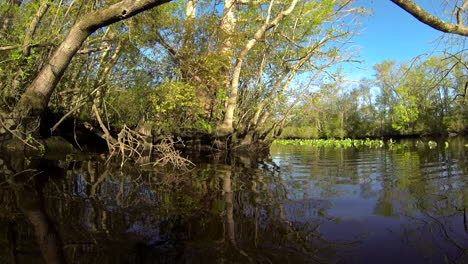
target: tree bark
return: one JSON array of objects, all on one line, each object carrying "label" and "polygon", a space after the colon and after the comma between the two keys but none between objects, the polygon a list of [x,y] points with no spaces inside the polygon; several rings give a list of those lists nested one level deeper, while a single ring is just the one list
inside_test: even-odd
[{"label": "tree bark", "polygon": [[103,55],[99,64],[98,74],[97,75],[97,79],[94,84],[94,89],[96,89],[96,94],[94,98],[94,104],[98,109],[100,113],[102,113],[103,101],[108,89],[107,85],[107,81],[108,81],[112,73],[112,71],[116,64],[120,56],[123,44],[122,38],[117,44],[113,55],[109,58],[108,49]]},{"label": "tree bark", "polygon": [[235,11],[237,2],[234,0],[225,0],[223,14],[220,24],[220,30],[222,34],[222,43],[220,48],[220,52],[224,55],[231,57],[233,56],[233,47],[232,38],[235,32],[235,29],[237,24],[237,20],[235,16]]},{"label": "tree bark", "polygon": [[468,28],[463,23],[461,15],[468,4],[466,1],[462,6],[463,7],[458,8],[457,15],[457,24],[448,22],[441,19],[431,14],[421,7],[418,4],[411,0],[390,0],[394,3],[417,19],[423,23],[437,30],[447,33],[455,34],[463,36],[468,36]]},{"label": "tree bark", "polygon": [[[237,20],[235,14],[237,4],[237,0],[225,0],[224,7],[223,16],[220,23],[220,29],[222,42],[219,50],[222,57],[225,58],[226,65],[224,69],[224,76],[222,76],[222,86],[226,89],[226,93],[231,92],[230,97],[234,96],[230,90],[230,83],[232,66],[232,62],[234,55],[233,38],[235,30],[237,24]],[[218,129],[217,133],[223,136],[228,134],[233,131],[232,126],[232,118],[231,123],[226,125],[226,119],[227,111],[224,116],[224,121]],[[225,111],[229,110],[227,108],[231,104],[228,100]],[[237,99],[237,91],[235,95]],[[227,99],[231,101],[233,100]]]}]

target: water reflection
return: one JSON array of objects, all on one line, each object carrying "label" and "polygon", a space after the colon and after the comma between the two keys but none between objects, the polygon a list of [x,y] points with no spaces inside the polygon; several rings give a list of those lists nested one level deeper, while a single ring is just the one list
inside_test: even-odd
[{"label": "water reflection", "polygon": [[[322,220],[306,221],[296,221],[293,216],[299,212],[310,218],[319,217],[321,203],[288,204],[286,190],[280,173],[274,164],[249,160],[232,159],[228,162],[202,164],[195,170],[183,175],[173,171],[162,172],[141,170],[133,167],[125,167],[121,171],[118,165],[106,164],[99,160],[67,161],[26,160],[22,157],[14,158],[10,156],[11,160],[2,159],[2,221],[9,223],[2,231],[9,239],[2,242],[1,261],[15,263],[36,263],[40,258],[46,263],[98,263],[171,263],[188,262],[192,263],[221,262],[235,263],[258,262],[309,262],[326,252],[317,249],[325,240],[317,231]],[[334,246],[321,245],[325,250]],[[20,167],[18,159],[24,160]]]},{"label": "water reflection", "polygon": [[392,150],[384,149],[375,150],[337,149],[329,149],[295,146],[281,147],[272,151],[273,158],[279,166],[289,168],[286,185],[290,187],[288,191],[290,200],[301,201],[305,197],[325,200],[334,203],[328,213],[338,219],[338,224],[330,224],[325,230],[329,239],[347,239],[367,233],[360,246],[348,254],[346,263],[468,263],[468,240],[466,207],[467,199],[468,164],[466,142],[462,139],[457,139],[450,142],[450,148],[431,149],[422,147],[415,141],[406,141],[404,148]]},{"label": "water reflection", "polygon": [[409,147],[403,150],[346,150],[283,146],[272,150],[271,160],[242,157],[220,157],[198,162],[197,167],[190,172],[163,171],[126,165],[120,170],[120,164],[106,163],[104,158],[94,156],[79,160],[61,160],[27,159],[8,154],[0,159],[0,263],[429,263],[466,263],[468,243],[467,209],[468,201],[468,166],[466,157],[468,149],[462,142],[451,142],[449,149],[421,149],[413,142],[408,142]]},{"label": "water reflection", "polygon": [[[5,173],[5,182],[3,182],[1,191],[2,205],[7,207],[7,209],[17,209],[12,212],[5,211],[1,214],[6,216],[3,219],[7,226],[6,233],[9,254],[11,263],[20,263],[23,258],[18,257],[20,256],[21,239],[17,237],[19,226],[13,214],[21,213],[27,221],[31,228],[36,245],[38,245],[43,259],[48,263],[65,263],[65,259],[62,248],[63,248],[61,239],[54,225],[46,212],[43,190],[44,185],[42,179],[49,177],[48,173],[55,174],[61,174],[60,168],[52,168],[46,173],[32,168],[43,168],[47,165],[42,162],[32,165],[31,161],[12,157],[14,160],[7,163],[3,161],[4,167],[2,171]],[[11,167],[6,166],[11,163]]]}]

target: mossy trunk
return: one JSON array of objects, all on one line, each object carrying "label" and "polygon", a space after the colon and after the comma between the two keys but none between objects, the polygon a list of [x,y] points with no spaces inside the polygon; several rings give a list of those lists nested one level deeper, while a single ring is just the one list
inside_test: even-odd
[{"label": "mossy trunk", "polygon": [[21,98],[16,107],[13,111],[10,116],[10,128],[14,129],[25,136],[30,136],[39,137],[39,128],[43,119],[48,103],[48,99],[43,96],[43,94],[32,91],[26,91]]}]

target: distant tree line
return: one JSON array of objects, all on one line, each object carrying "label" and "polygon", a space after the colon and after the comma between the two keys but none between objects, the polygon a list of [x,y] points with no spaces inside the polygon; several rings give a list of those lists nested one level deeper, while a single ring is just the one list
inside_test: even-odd
[{"label": "distant tree line", "polygon": [[468,132],[468,100],[466,96],[468,85],[468,67],[466,53],[451,54],[446,52],[444,56],[436,56],[425,59],[419,58],[410,62],[402,63],[394,61],[385,61],[374,66],[375,72],[375,79],[363,80],[361,85],[346,86],[341,83],[334,83],[323,87],[318,91],[310,94],[305,102],[295,109],[296,116],[285,129],[282,136],[287,137],[311,138],[324,137],[340,138],[347,137],[369,137],[411,135],[440,135],[452,133],[460,134]]}]

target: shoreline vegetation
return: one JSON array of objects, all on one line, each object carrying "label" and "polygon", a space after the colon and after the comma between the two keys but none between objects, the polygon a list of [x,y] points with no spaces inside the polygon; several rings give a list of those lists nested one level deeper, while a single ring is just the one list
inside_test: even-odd
[{"label": "shoreline vegetation", "polygon": [[273,141],[272,146],[278,145],[279,146],[306,146],[317,147],[342,149],[353,148],[359,149],[362,148],[375,148],[373,149],[387,148],[391,150],[398,150],[405,149],[411,147],[434,149],[438,147],[448,148],[450,145],[447,140],[438,140],[420,139],[415,141],[414,144],[410,145],[406,143],[399,142],[393,138],[383,139],[352,139],[349,138],[345,139],[281,139]]}]

